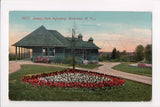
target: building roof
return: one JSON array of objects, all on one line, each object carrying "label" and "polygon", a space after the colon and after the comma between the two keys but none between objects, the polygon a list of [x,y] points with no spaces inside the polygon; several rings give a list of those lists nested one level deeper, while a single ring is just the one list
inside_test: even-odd
[{"label": "building roof", "polygon": [[78,37],[83,37],[82,34],[79,34]]},{"label": "building roof", "polygon": [[54,34],[49,31],[43,26],[42,26],[40,27],[28,35],[23,38],[19,41],[12,45],[15,46],[60,46],[65,47],[64,43],[63,43],[55,36],[56,34],[57,36],[56,32],[55,35],[52,35]]},{"label": "building roof", "polygon": [[[43,25],[41,26],[34,31],[23,38],[19,41],[12,45],[14,46],[18,46],[22,47],[23,45],[23,47],[28,46],[48,46],[63,47],[72,48],[72,38],[66,37],[65,37],[57,31],[55,30],[47,30]],[[79,49],[99,49],[94,43],[90,43],[87,41],[80,40],[76,38],[75,39],[75,47]]]},{"label": "building roof", "polygon": [[91,37],[87,40],[89,41],[93,41],[93,38]]},{"label": "building roof", "polygon": [[[85,41],[75,38],[75,47],[79,49],[99,49],[99,47],[98,47],[93,43],[91,43],[87,41]],[[72,42],[72,38],[68,37],[69,38],[67,38],[69,42],[70,40],[70,43],[72,43],[71,40]],[[71,49],[72,45],[73,44],[70,44],[69,48],[70,47]]]}]

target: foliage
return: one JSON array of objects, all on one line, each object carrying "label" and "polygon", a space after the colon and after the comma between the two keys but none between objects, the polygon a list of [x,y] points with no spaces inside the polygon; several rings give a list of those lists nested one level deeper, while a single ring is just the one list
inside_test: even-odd
[{"label": "foliage", "polygon": [[131,63],[123,63],[119,65],[118,65],[112,68],[120,71],[122,71],[130,73],[142,75],[147,76],[152,76],[152,68],[143,68],[135,67],[128,65]]},{"label": "foliage", "polygon": [[147,45],[145,48],[145,56],[146,60],[148,63],[152,63],[152,45]]},{"label": "foliage", "polygon": [[96,68],[100,66],[101,66],[103,65],[91,64],[86,65],[82,64],[76,64],[76,67],[81,68],[92,69]]},{"label": "foliage", "polygon": [[98,60],[101,61],[110,60],[111,58],[109,54],[106,55],[102,54],[100,56],[99,54]]},{"label": "foliage", "polygon": [[24,59],[24,57],[21,57],[21,58],[13,54],[9,54],[9,61],[16,60]]},{"label": "foliage", "polygon": [[56,57],[55,62],[56,63],[62,63],[63,59],[59,57]]},{"label": "foliage", "polygon": [[81,89],[77,88],[70,89],[58,88],[51,88],[43,86],[41,87],[31,86],[33,85],[21,83],[21,78],[25,76],[33,75],[38,74],[49,72],[51,72],[59,70],[63,70],[62,68],[50,67],[41,66],[31,65],[23,65],[19,71],[9,75],[9,99],[12,100],[25,101],[23,100],[30,101],[149,101],[151,100],[152,92],[152,86],[132,81],[126,80],[125,81],[125,86],[117,89],[116,90],[113,86],[113,89],[108,89],[100,90],[98,89],[94,91],[85,89],[86,88]]},{"label": "foliage", "polygon": [[120,56],[120,53],[118,49],[117,54],[117,58],[121,57]]},{"label": "foliage", "polygon": [[[72,65],[73,63],[73,58],[71,56],[67,56],[62,62],[64,64],[68,64]],[[75,64],[78,64],[79,63],[76,57],[75,59]]]},{"label": "foliage", "polygon": [[122,55],[124,56],[121,56],[119,61],[122,62],[135,62],[134,56]]},{"label": "foliage", "polygon": [[108,54],[107,56],[99,56],[99,61],[104,61],[117,62],[135,62],[135,60],[134,56],[122,55],[115,59],[111,59],[111,56],[110,58]]},{"label": "foliage", "polygon": [[127,55],[127,53],[125,49],[122,53],[121,51],[121,55]]},{"label": "foliage", "polygon": [[144,58],[144,47],[142,45],[138,45],[136,48],[135,60],[138,61],[142,61]]},{"label": "foliage", "polygon": [[[101,66],[103,65],[94,64],[90,64],[86,65],[82,64],[76,64],[75,66],[79,68],[93,69],[98,67]],[[53,63],[54,65],[68,67],[72,67],[72,65],[71,64],[67,64],[57,63]]]},{"label": "foliage", "polygon": [[111,57],[113,59],[115,59],[119,57],[119,51],[115,50],[117,49],[115,47],[112,52]]},{"label": "foliage", "polygon": [[132,55],[127,54],[126,50],[125,50],[121,52],[120,53],[118,49],[118,52],[116,48],[114,48],[111,54],[111,56],[108,54],[104,55],[106,54],[103,54],[99,55],[99,61],[103,61],[118,62],[137,62],[141,61],[145,58],[146,59],[146,63],[152,63],[152,45],[147,45],[144,50],[144,47],[142,45],[138,45],[136,48],[135,53],[135,55],[132,54]]}]

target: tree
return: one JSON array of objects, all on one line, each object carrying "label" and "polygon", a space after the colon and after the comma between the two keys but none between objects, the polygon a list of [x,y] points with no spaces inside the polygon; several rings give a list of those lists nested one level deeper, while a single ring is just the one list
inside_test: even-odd
[{"label": "tree", "polygon": [[136,52],[135,57],[136,61],[142,61],[144,58],[144,47],[142,45],[138,45],[136,48]]},{"label": "tree", "polygon": [[127,55],[127,53],[125,49],[123,52],[120,53],[123,55]]},{"label": "tree", "polygon": [[152,63],[152,45],[147,45],[145,48],[145,58],[148,63]]},{"label": "tree", "polygon": [[114,59],[118,58],[120,54],[119,51],[116,50],[116,48],[114,48],[111,54],[111,58]]},{"label": "tree", "polygon": [[116,58],[119,58],[120,56],[120,54],[119,49],[116,54],[117,54]]}]

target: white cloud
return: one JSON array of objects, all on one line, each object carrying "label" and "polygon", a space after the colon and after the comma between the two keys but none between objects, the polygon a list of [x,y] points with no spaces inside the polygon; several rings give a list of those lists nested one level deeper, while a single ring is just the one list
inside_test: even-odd
[{"label": "white cloud", "polygon": [[131,29],[131,31],[142,34],[147,36],[151,36],[152,32],[151,30],[147,29],[143,29],[133,28],[135,29]]}]

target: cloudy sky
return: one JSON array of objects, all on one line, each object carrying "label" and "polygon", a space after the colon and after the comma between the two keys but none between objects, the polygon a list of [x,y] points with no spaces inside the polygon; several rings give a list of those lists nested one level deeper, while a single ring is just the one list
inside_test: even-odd
[{"label": "cloudy sky", "polygon": [[14,47],[12,46],[11,45],[18,41],[36,29],[42,25],[43,25],[48,29],[55,30],[59,31],[62,35],[67,37],[71,37],[71,29],[75,26],[77,36],[80,32],[83,36],[83,40],[88,40],[91,36],[94,40],[94,43],[101,48],[100,52],[101,51],[111,52],[113,48],[116,48],[121,51],[125,50],[129,52],[130,52],[134,51],[137,45],[141,44],[145,46],[147,45],[145,44],[151,44],[152,40],[151,41],[152,35],[152,13],[150,12],[118,12],[96,11],[44,11],[11,11],[9,14],[9,46],[10,52],[14,52]]}]

